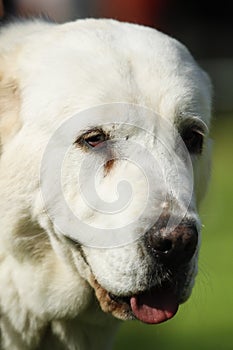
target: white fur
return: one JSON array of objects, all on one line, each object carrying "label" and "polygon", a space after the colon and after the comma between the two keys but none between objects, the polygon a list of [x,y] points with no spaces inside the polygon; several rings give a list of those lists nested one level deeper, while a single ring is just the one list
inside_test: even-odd
[{"label": "white fur", "polygon": [[[114,294],[127,295],[150,288],[152,282],[147,279],[152,263],[141,241],[135,241],[125,246],[106,249],[84,246],[87,265],[76,248],[69,244],[51,222],[44,208],[39,185],[41,161],[48,142],[59,125],[77,112],[103,104],[120,103],[142,106],[160,116],[173,126],[178,117],[182,121],[188,118],[196,118],[210,125],[210,90],[208,78],[195,62],[185,47],[175,40],[153,29],[110,20],[94,20],[88,19],[62,25],[33,22],[12,24],[0,31],[0,62],[4,62],[0,88],[0,102],[5,89],[4,76],[13,77],[17,84],[20,96],[20,106],[18,118],[21,126],[3,143],[0,164],[0,228],[0,325],[1,349],[7,350],[48,349],[67,349],[90,350],[107,349],[110,344],[118,322],[115,318],[101,311],[93,292],[91,279],[93,275],[103,288]],[[76,174],[85,155],[81,150],[73,147],[65,158],[62,178],[65,196],[74,212],[84,221],[95,226],[115,226],[120,222],[134,219],[142,209],[145,200],[146,184],[140,174],[133,165],[123,161],[118,162],[105,178],[100,171],[98,188],[101,199],[112,202],[117,198],[110,191],[124,176],[134,184],[135,201],[121,214],[108,218],[88,207],[77,192]],[[134,142],[147,148],[156,159],[160,154],[151,137],[146,133],[133,126],[126,129],[118,125],[114,133],[120,138],[131,135]],[[192,163],[198,175],[195,179],[195,191],[203,195],[208,179],[202,180],[208,172],[207,151],[205,147],[202,157],[193,158]],[[190,265],[189,277],[184,292],[184,301],[190,294],[196,272],[197,253]],[[161,138],[166,138],[163,129],[158,127],[153,118],[148,118],[141,127],[151,131]],[[150,222],[153,214],[151,210],[134,228],[133,236]],[[196,209],[196,201],[194,193],[188,215],[200,225]],[[48,204],[59,209],[59,199],[52,194]],[[135,118],[130,112],[125,122],[135,124]],[[156,170],[144,161],[148,173],[153,174]],[[156,210],[158,206],[152,193],[151,208]],[[169,157],[167,153],[165,169],[169,168]],[[102,116],[103,123],[108,122],[107,114]],[[179,200],[179,209],[186,205]],[[172,147],[174,141],[171,136],[169,143]],[[5,122],[3,114],[1,124]],[[159,203],[165,208],[166,203]]]}]

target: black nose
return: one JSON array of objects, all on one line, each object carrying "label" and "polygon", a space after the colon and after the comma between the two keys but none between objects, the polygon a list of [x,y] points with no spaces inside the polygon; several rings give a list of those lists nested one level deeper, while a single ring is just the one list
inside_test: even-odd
[{"label": "black nose", "polygon": [[198,232],[194,224],[180,224],[174,228],[170,230],[162,229],[158,229],[158,225],[157,225],[149,230],[146,235],[146,244],[148,249],[150,253],[158,259],[165,264],[180,265],[187,263],[190,261],[196,251],[198,242]]}]

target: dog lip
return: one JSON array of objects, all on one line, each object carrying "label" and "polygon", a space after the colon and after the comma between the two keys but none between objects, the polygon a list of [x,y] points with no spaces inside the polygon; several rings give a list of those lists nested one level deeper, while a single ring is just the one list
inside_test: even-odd
[{"label": "dog lip", "polygon": [[111,300],[115,301],[113,302],[122,303],[128,303],[126,304],[130,305],[130,300],[131,296],[118,296],[113,294],[109,292],[108,294]]},{"label": "dog lip", "polygon": [[178,294],[174,285],[165,283],[164,285],[156,286],[152,286],[151,288],[140,291],[137,293],[131,293],[125,296],[121,295],[116,295],[110,292],[108,292],[108,294],[111,300],[117,303],[123,304],[124,303],[131,307],[130,302],[131,298],[137,296],[137,297],[142,295],[146,293],[153,293],[154,291],[158,291],[160,292],[168,290],[173,291],[174,295],[176,295],[177,299],[180,305],[182,302],[183,301],[179,299]]}]

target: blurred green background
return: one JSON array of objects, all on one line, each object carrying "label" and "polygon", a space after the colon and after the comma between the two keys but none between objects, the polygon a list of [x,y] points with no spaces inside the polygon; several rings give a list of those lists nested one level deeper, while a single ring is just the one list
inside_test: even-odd
[{"label": "blurred green background", "polygon": [[233,231],[232,226],[233,208],[233,113],[231,115],[219,115],[213,119],[211,136],[214,141],[213,148],[212,178],[206,199],[202,202],[201,211],[202,222],[205,226],[202,231],[202,243],[199,264],[199,272],[192,295],[188,302],[181,306],[175,318],[163,324],[157,325],[145,325],[136,321],[124,323],[121,328],[116,339],[114,350],[137,350],[141,349],[174,350],[233,350]]}]

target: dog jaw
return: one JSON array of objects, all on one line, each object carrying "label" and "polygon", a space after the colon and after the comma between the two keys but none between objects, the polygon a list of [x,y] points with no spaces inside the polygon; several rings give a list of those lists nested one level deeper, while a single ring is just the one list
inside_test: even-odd
[{"label": "dog jaw", "polygon": [[[176,271],[167,271],[161,267],[157,266],[151,261],[144,264],[149,268],[141,270],[139,269],[132,274],[133,268],[129,269],[127,276],[122,276],[122,279],[118,285],[114,287],[114,282],[112,281],[110,285],[106,285],[106,277],[103,281],[100,276],[101,284],[99,281],[91,270],[88,260],[88,256],[85,255],[85,263],[91,273],[89,274],[88,281],[91,286],[94,290],[97,299],[103,312],[112,314],[115,317],[121,320],[128,320],[137,319],[137,313],[135,316],[135,310],[132,304],[132,299],[145,300],[149,301],[149,305],[152,300],[150,294],[153,298],[155,305],[163,307],[171,307],[172,312],[168,318],[173,317],[179,305],[185,302],[190,297],[197,272],[197,263],[198,249],[192,259],[188,264],[183,265]],[[139,243],[137,249],[138,254],[142,260],[138,261],[138,265],[142,264],[144,252],[142,247]],[[132,281],[132,283],[124,284],[124,277],[126,281]],[[160,321],[155,317],[155,323],[159,323]],[[166,318],[165,315],[161,322],[165,322]],[[115,275],[115,283],[118,279]],[[152,271],[153,267],[154,265],[154,275]],[[114,275],[114,272],[112,268],[111,270]]]},{"label": "dog jaw", "polygon": [[180,304],[184,303],[190,296],[194,283],[194,279],[197,271],[190,273],[190,267],[185,271],[181,271],[181,279],[186,274],[186,280],[179,289],[176,282],[172,284],[170,280],[168,283],[159,284],[142,292],[134,294],[130,294],[126,297],[114,295],[109,292],[100,285],[92,273],[89,283],[90,283],[95,292],[96,297],[103,312],[108,313],[120,320],[133,320],[138,319],[144,323],[155,324],[166,321],[174,316],[178,310]]}]

